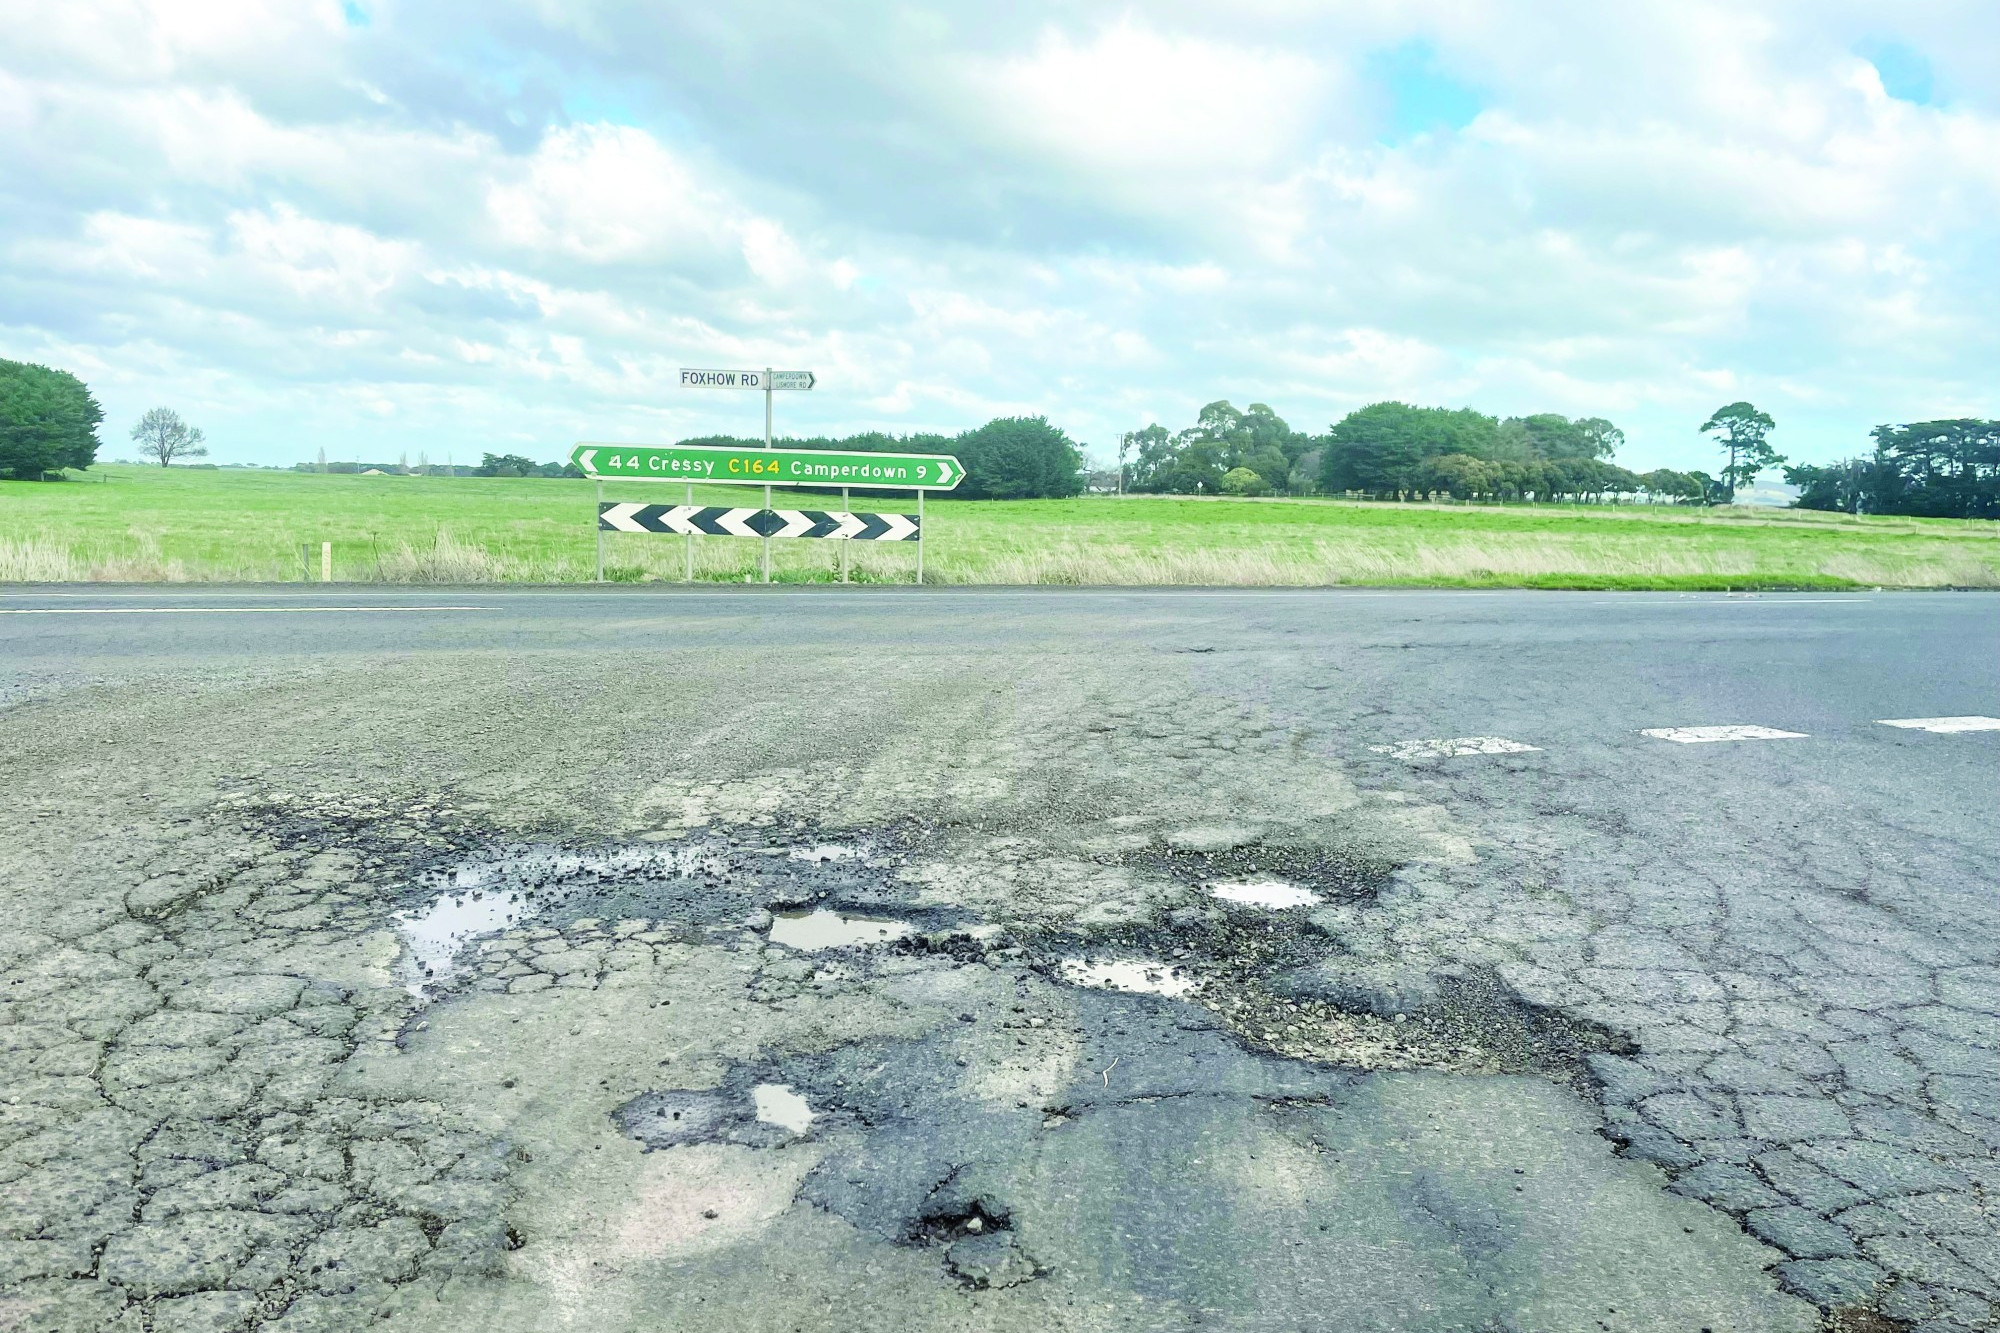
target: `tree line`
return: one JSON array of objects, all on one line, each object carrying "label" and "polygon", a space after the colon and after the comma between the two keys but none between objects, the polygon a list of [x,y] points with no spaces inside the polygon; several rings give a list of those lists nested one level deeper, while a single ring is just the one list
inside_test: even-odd
[{"label": "tree line", "polygon": [[2000,519],[2000,420],[1950,419],[1876,427],[1871,433],[1875,443],[1874,453],[1823,465],[1801,464],[1785,468],[1785,479],[1802,490],[1795,505],[1816,510],[1973,519]]},{"label": "tree line", "polygon": [[1156,424],[1120,437],[1118,477],[1122,488],[1144,493],[1246,495],[1331,493],[1405,499],[1440,494],[1462,499],[1594,502],[1635,493],[1679,503],[1717,503],[1733,499],[1736,488],[1783,461],[1767,444],[1772,419],[1745,401],[1719,409],[1702,428],[1716,435],[1726,461],[1718,476],[1662,468],[1639,474],[1610,461],[1626,440],[1623,431],[1604,417],[1569,418],[1551,412],[1503,419],[1475,411],[1380,401],[1350,413],[1319,436],[1293,429],[1266,404],[1253,403],[1241,411],[1224,399],[1203,407],[1194,424],[1176,433]]}]

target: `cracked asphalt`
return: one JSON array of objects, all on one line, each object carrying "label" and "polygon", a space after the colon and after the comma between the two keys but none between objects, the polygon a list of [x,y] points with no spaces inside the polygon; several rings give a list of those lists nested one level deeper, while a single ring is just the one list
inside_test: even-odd
[{"label": "cracked asphalt", "polygon": [[[2000,1187],[2000,731],[1928,732],[1881,720],[2000,714],[2000,603],[1990,596],[918,590],[300,590],[189,588],[0,589],[0,1157],[0,1327],[49,1330],[897,1329],[1972,1330],[1997,1326]],[[1676,745],[1646,729],[1763,726],[1785,738]]]}]

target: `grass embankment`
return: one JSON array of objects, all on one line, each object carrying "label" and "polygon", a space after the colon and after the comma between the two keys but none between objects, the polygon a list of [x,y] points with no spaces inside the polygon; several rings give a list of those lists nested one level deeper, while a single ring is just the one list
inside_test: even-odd
[{"label": "grass embankment", "polygon": [[[2000,587],[2000,524],[1835,515],[1786,510],[1358,504],[1324,500],[1246,500],[1137,497],[1015,502],[927,502],[927,579],[962,584],[1412,585],[1662,589],[1790,587]],[[593,577],[595,486],[583,480],[373,477],[108,465],[89,474],[104,481],[0,484],[0,581],[111,580],[294,580],[317,576],[319,542],[333,542],[335,579],[404,582],[577,581]],[[614,579],[681,579],[684,538],[610,534],[605,559]],[[695,542],[697,579],[739,581],[758,566],[759,542],[707,537]],[[825,581],[835,576],[838,543],[774,542],[774,575],[787,581]],[[875,583],[910,580],[915,549],[898,544],[850,543],[854,578]],[[607,486],[611,498],[682,502],[681,486]],[[761,496],[754,488],[696,488],[697,503],[755,505]],[[781,507],[838,508],[838,494],[777,491]],[[855,498],[854,508],[914,510],[915,501]]]}]

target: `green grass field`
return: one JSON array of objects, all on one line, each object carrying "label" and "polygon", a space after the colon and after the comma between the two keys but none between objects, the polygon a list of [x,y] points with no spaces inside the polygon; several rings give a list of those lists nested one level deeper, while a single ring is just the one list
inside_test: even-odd
[{"label": "green grass field", "polygon": [[[1315,499],[1238,500],[1166,497],[1093,498],[1059,501],[927,503],[927,582],[959,584],[1407,585],[1661,589],[1813,587],[2000,587],[2000,524],[1833,515],[1786,510],[1361,504]],[[107,464],[76,483],[0,483],[0,581],[294,581],[317,576],[319,542],[333,542],[335,580],[406,582],[582,581],[594,576],[595,484],[570,480],[343,476],[243,470],[160,469]],[[680,580],[687,546],[681,537],[613,535],[606,538],[607,573],[620,580]],[[774,576],[793,583],[835,578],[840,542],[774,542]],[[695,542],[698,580],[739,581],[757,567],[760,542],[706,537]],[[873,583],[911,580],[914,547],[848,542],[854,579]],[[685,488],[634,483],[607,487],[608,498],[681,502]],[[749,487],[696,488],[697,503],[756,504],[761,493]],[[778,490],[780,506],[838,508],[838,493]],[[915,509],[914,500],[855,499],[855,509]]]}]

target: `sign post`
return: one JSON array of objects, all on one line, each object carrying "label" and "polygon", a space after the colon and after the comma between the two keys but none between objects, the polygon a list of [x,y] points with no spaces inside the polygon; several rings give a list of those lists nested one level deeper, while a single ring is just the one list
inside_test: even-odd
[{"label": "sign post", "polygon": [[[682,386],[762,390],[765,397],[764,451],[770,452],[773,445],[773,393],[777,390],[811,390],[817,378],[812,371],[775,371],[767,366],[763,371],[684,368],[680,372]],[[762,582],[770,583],[770,544],[767,536],[762,554]],[[771,482],[764,483],[764,508],[771,509]]]},{"label": "sign post", "polygon": [[[604,578],[603,532],[672,532],[686,536],[684,581],[692,583],[694,568],[693,538],[696,534],[754,536],[762,539],[761,570],[763,582],[771,582],[771,541],[775,536],[916,542],[916,583],[924,581],[923,522],[926,490],[954,490],[966,477],[965,467],[954,456],[857,451],[777,449],[774,437],[774,392],[814,389],[817,375],[809,371],[780,371],[767,367],[761,370],[682,369],[683,387],[761,390],[766,398],[762,446],[673,445],[668,446],[583,442],[574,448],[571,462],[598,485],[597,579]],[[686,504],[678,506],[604,502],[605,480],[655,480],[681,482],[686,486]],[[917,492],[917,515],[848,513],[852,486]],[[777,510],[772,507],[773,486],[841,488],[842,511]],[[695,483],[762,486],[763,508],[696,508],[693,491]],[[840,581],[849,582],[849,552],[841,547]]]}]

